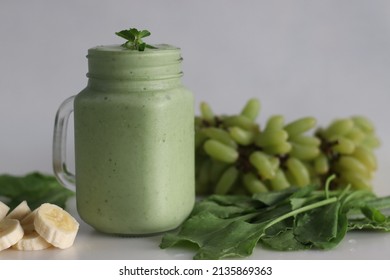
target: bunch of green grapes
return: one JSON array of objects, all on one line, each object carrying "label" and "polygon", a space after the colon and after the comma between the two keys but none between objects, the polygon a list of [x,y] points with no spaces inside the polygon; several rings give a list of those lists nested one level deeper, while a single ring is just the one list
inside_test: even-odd
[{"label": "bunch of green grapes", "polygon": [[316,126],[316,119],[312,117],[305,117],[286,124],[282,115],[271,116],[267,121],[263,129],[255,122],[260,110],[260,102],[256,99],[249,99],[239,115],[225,116],[216,116],[207,103],[200,103],[201,116],[195,118],[196,194],[230,194],[250,194],[275,190],[280,190],[293,186],[303,187],[313,183],[322,183],[328,176],[335,174],[337,178],[332,186],[336,188],[350,184],[354,188],[370,189],[370,178],[378,165],[372,150],[380,144],[374,133],[374,127],[365,117],[355,117],[333,121],[328,128],[314,130]]}]

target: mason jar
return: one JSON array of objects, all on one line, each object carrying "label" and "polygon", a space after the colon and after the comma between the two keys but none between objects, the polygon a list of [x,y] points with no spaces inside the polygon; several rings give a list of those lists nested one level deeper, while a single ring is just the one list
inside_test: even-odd
[{"label": "mason jar", "polygon": [[[59,181],[66,187],[75,188],[78,214],[85,222],[100,232],[125,235],[145,235],[163,232],[176,228],[187,218],[193,207],[195,199],[194,158],[194,103],[192,93],[182,85],[181,79],[183,75],[181,68],[182,57],[180,49],[169,45],[157,45],[157,49],[147,49],[140,51],[127,49],[119,45],[93,47],[88,50],[88,84],[80,93],[65,100],[58,110],[55,123],[53,151],[53,161],[54,171]],[[66,153],[66,132],[69,115],[74,111],[75,175],[68,170],[65,157]]]}]

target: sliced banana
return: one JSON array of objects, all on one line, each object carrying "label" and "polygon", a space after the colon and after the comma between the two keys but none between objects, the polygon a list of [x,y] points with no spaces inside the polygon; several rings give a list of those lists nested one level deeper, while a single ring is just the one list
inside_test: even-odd
[{"label": "sliced banana", "polygon": [[23,228],[21,226],[19,221],[15,219],[11,219],[5,218],[7,219],[2,219],[0,222],[0,251],[1,251],[10,247],[17,243],[20,239],[21,240],[24,234]]},{"label": "sliced banana", "polygon": [[36,209],[30,213],[20,221],[22,227],[25,233],[27,233],[31,232],[35,230],[34,223],[35,217],[38,209]]},{"label": "sliced banana", "polygon": [[51,244],[41,237],[37,232],[33,231],[28,233],[24,234],[23,238],[19,240],[16,244],[12,246],[13,249],[27,251],[38,250],[42,250],[51,247]]},{"label": "sliced banana", "polygon": [[5,218],[10,208],[7,205],[0,201],[0,221],[4,218]]},{"label": "sliced banana", "polygon": [[63,249],[68,248],[73,245],[76,236],[78,231],[79,225],[77,221],[67,212],[61,208],[56,205],[48,203],[43,203],[37,210],[34,222],[35,231],[41,236],[48,242],[54,246]]},{"label": "sliced banana", "polygon": [[24,218],[30,213],[31,213],[31,210],[28,205],[26,201],[23,201],[9,213],[6,217],[10,219],[16,219],[20,221]]}]

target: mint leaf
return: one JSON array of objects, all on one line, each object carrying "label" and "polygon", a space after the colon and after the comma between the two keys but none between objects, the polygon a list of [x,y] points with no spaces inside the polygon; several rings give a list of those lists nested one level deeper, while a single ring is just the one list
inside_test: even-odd
[{"label": "mint leaf", "polygon": [[143,30],[139,32],[139,37],[142,38],[150,36],[152,34],[147,30]]},{"label": "mint leaf", "polygon": [[64,208],[67,200],[74,195],[74,192],[63,187],[59,184],[54,176],[45,175],[35,172],[23,176],[1,175],[0,178],[0,196],[8,199],[7,204],[10,208],[13,208],[23,201],[26,200],[30,208],[34,209],[38,207],[43,203],[52,203]]},{"label": "mint leaf", "polygon": [[131,28],[127,30],[122,30],[118,32],[114,33],[117,35],[127,40],[122,46],[129,49],[134,50],[143,51],[146,49],[144,48],[156,49],[156,47],[150,45],[143,42],[142,38],[150,36],[151,34],[148,30],[144,30],[140,31],[135,28]]},{"label": "mint leaf", "polygon": [[117,35],[129,41],[134,41],[136,37],[136,36],[133,35],[130,31],[131,30],[123,30],[119,32],[114,33]]}]

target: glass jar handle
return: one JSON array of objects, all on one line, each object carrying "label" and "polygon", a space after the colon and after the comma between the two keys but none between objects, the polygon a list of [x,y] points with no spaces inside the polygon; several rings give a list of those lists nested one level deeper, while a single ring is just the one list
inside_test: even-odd
[{"label": "glass jar handle", "polygon": [[66,146],[67,130],[69,117],[73,111],[73,104],[75,96],[72,96],[65,100],[60,106],[57,112],[55,120],[54,132],[53,139],[53,165],[54,173],[60,183],[64,186],[70,189],[75,189],[75,175],[68,171],[66,163]]}]

